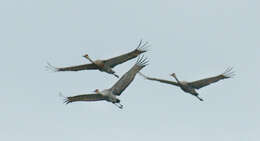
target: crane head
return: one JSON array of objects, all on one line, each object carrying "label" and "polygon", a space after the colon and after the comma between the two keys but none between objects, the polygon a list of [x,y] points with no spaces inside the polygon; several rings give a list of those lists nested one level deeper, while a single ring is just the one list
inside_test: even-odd
[{"label": "crane head", "polygon": [[95,89],[94,91],[95,93],[99,93],[100,92],[99,89]]},{"label": "crane head", "polygon": [[88,58],[89,57],[88,54],[84,54],[86,55],[83,55],[83,57]]},{"label": "crane head", "polygon": [[176,74],[174,73],[172,73],[171,76],[176,77]]}]

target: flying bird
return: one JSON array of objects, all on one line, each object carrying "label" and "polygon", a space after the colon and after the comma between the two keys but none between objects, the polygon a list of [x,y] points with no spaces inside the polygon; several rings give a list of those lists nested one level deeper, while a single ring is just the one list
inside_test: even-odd
[{"label": "flying bird", "polygon": [[49,63],[46,64],[48,64],[47,68],[52,70],[56,72],[65,71],[72,71],[91,70],[98,70],[102,72],[107,72],[105,73],[111,74],[118,78],[120,78],[119,77],[112,68],[127,61],[132,59],[147,51],[148,46],[149,48],[148,42],[145,42],[144,45],[141,39],[140,41],[137,48],[134,50],[125,54],[119,56],[104,60],[97,60],[93,61],[89,56],[88,54],[87,54],[83,56],[91,62],[90,64],[77,65],[77,66],[64,67],[58,68],[53,66]]},{"label": "flying bird", "polygon": [[234,71],[233,73],[232,68],[229,68],[225,70],[224,73],[221,74],[216,76],[203,79],[191,82],[181,81],[180,82],[175,73],[172,73],[171,76],[175,78],[176,82],[172,81],[166,80],[150,77],[147,76],[139,72],[140,75],[149,80],[156,81],[163,83],[174,85],[179,87],[185,92],[189,93],[194,96],[198,98],[200,101],[204,101],[203,100],[200,96],[199,98],[199,93],[195,90],[210,85],[212,83],[218,82],[220,80],[230,78],[234,76]]},{"label": "flying bird", "polygon": [[96,93],[90,94],[86,94],[68,97],[65,97],[65,99],[64,103],[68,104],[73,102],[84,101],[100,101],[105,100],[105,101],[113,103],[113,104],[122,109],[124,105],[120,104],[120,100],[116,97],[121,95],[123,91],[127,88],[134,79],[137,73],[148,64],[149,61],[145,58],[142,56],[143,57],[138,57],[138,59],[134,66],[119,79],[111,88],[100,91],[97,88],[94,92]]}]

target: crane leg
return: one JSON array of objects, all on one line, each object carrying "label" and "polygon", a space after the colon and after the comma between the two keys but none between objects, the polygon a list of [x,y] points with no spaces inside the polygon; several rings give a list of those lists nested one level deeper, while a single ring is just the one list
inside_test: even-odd
[{"label": "crane leg", "polygon": [[114,73],[113,75],[118,78],[120,77],[118,75]]},{"label": "crane leg", "polygon": [[118,107],[118,108],[123,109],[123,105],[119,103],[118,104],[116,103],[112,103]]},{"label": "crane leg", "polygon": [[119,103],[118,104],[120,109],[123,109],[123,105]]},{"label": "crane leg", "polygon": [[195,96],[201,101],[205,101],[197,95]]}]

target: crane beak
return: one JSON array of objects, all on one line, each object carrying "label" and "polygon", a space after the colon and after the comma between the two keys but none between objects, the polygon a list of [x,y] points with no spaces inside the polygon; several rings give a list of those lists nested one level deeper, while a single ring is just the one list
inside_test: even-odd
[{"label": "crane beak", "polygon": [[88,54],[86,54],[81,57],[83,57],[88,58]]}]

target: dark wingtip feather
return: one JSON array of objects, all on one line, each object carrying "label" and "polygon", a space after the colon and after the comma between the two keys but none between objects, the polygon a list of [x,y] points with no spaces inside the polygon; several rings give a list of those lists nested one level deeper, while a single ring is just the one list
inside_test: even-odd
[{"label": "dark wingtip feather", "polygon": [[63,103],[67,105],[68,104],[74,102],[72,101],[71,101],[70,97],[66,97],[65,96],[64,101]]},{"label": "dark wingtip feather", "polygon": [[142,40],[142,38],[139,43],[137,48],[135,49],[138,51],[142,53],[145,52],[147,52],[149,47],[150,47],[150,46],[148,42],[144,42],[144,45]]},{"label": "dark wingtip feather", "polygon": [[62,94],[60,91],[59,96],[63,98],[63,103],[67,105],[68,104],[72,102],[69,97],[67,97],[63,95]]},{"label": "dark wingtip feather", "polygon": [[223,78],[231,78],[235,76],[235,71],[231,71],[233,70],[233,67],[231,67],[227,68],[224,72],[224,73],[220,74],[225,77]]},{"label": "dark wingtip feather", "polygon": [[144,55],[140,56],[139,56],[137,60],[136,65],[140,66],[144,66],[143,67],[148,65],[149,61],[147,57],[144,57]]},{"label": "dark wingtip feather", "polygon": [[47,66],[45,66],[46,69],[51,71],[54,72],[58,72],[59,70],[59,69],[52,65],[48,62],[47,61]]}]

